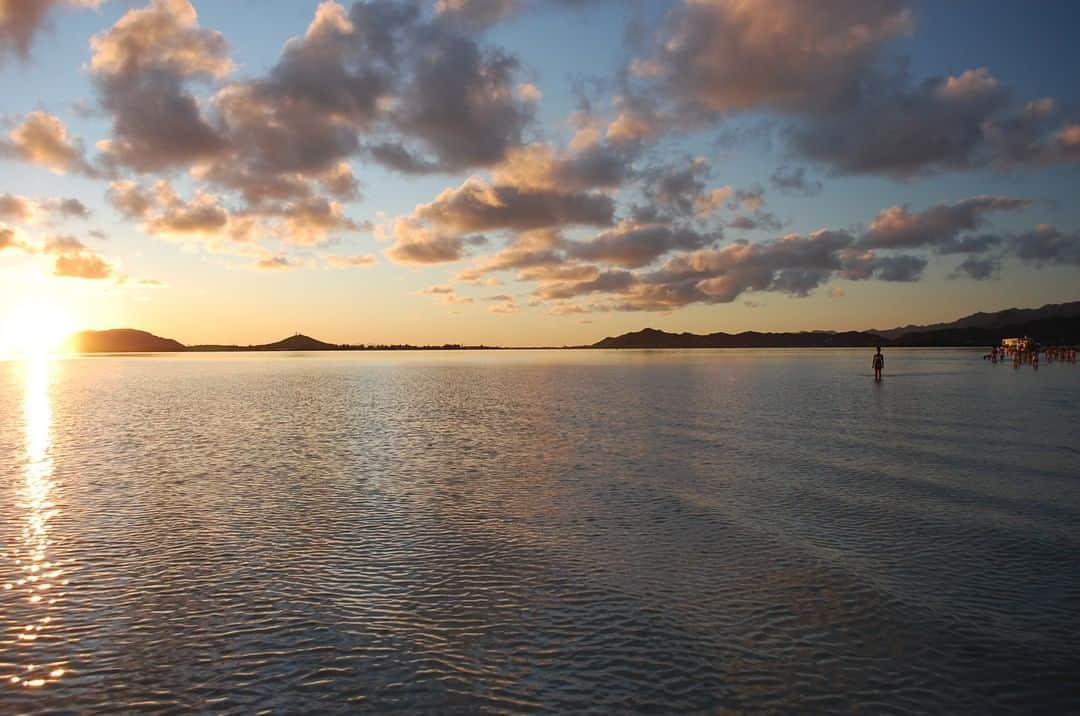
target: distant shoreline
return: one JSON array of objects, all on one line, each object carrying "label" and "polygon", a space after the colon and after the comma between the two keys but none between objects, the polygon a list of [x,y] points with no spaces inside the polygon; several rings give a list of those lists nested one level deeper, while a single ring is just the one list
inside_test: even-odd
[{"label": "distant shoreline", "polygon": [[186,346],[175,340],[134,329],[114,329],[102,331],[84,331],[73,335],[66,346],[74,353],[148,353],[171,352],[207,353],[241,352],[343,352],[396,351],[450,351],[587,349],[806,348],[940,347],[961,348],[998,346],[1005,337],[1028,337],[1044,345],[1080,345],[1080,301],[1028,309],[1009,309],[992,313],[977,313],[946,324],[910,326],[878,331],[831,331],[711,333],[707,334],[671,333],[651,328],[606,338],[590,345],[514,347],[447,343],[435,345],[389,344],[332,344],[298,333],[276,342],[243,346],[231,344],[205,344]]}]

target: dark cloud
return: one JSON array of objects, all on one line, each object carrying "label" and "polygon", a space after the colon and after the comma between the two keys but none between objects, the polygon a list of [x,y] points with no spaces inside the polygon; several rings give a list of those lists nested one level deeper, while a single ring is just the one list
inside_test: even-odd
[{"label": "dark cloud", "polygon": [[921,212],[914,212],[905,207],[895,206],[881,211],[874,219],[861,244],[871,248],[906,249],[928,246],[940,246],[943,252],[961,252],[963,245],[974,249],[979,243],[961,243],[956,239],[961,232],[979,227],[985,220],[986,214],[997,211],[1015,211],[1029,208],[1034,203],[1028,200],[996,196],[977,196],[951,204],[936,204]]},{"label": "dark cloud", "polygon": [[721,237],[716,233],[700,233],[692,229],[658,225],[639,225],[628,222],[586,241],[567,243],[567,253],[572,257],[588,261],[605,263],[626,268],[636,268],[648,265],[664,254],[675,251],[690,251],[702,248]]},{"label": "dark cloud", "polygon": [[532,119],[531,105],[518,99],[514,89],[514,75],[518,68],[517,60],[500,50],[483,51],[473,40],[443,31],[436,26],[420,26],[414,36],[418,46],[411,48],[413,65],[411,75],[400,96],[400,104],[394,113],[393,122],[401,131],[424,142],[439,159],[443,169],[452,170],[491,165],[504,157],[508,149],[521,144],[523,131]]},{"label": "dark cloud", "polygon": [[517,7],[517,0],[436,0],[435,5],[436,13],[446,21],[458,24],[471,29],[478,29],[487,27],[510,15]]},{"label": "dark cloud", "polygon": [[725,225],[731,228],[744,231],[760,230],[769,231],[777,231],[781,229],[783,224],[775,215],[770,212],[764,211],[757,211],[750,215],[740,215],[727,222]]},{"label": "dark cloud", "polygon": [[[1036,99],[1017,109],[1010,91],[982,67],[951,76],[913,82],[900,63],[886,67],[884,47],[913,28],[913,15],[905,0],[839,0],[821,5],[800,0],[709,0],[678,3],[671,10],[651,55],[632,63],[631,70],[654,95],[670,100],[681,123],[715,124],[716,117],[739,111],[768,110],[789,120],[784,134],[792,155],[824,164],[838,174],[880,174],[902,179],[943,170],[1080,160],[1080,128],[1074,123],[1057,124],[1057,107],[1051,98]],[[788,192],[805,193],[809,187],[797,170],[774,175],[774,184]]]},{"label": "dark cloud", "polygon": [[927,259],[919,256],[909,255],[879,257],[874,264],[874,276],[880,280],[894,282],[913,282],[919,280],[928,263]]},{"label": "dark cloud", "polygon": [[935,246],[935,251],[941,254],[982,254],[1004,243],[1002,237],[994,234],[977,234],[964,236],[943,241]]},{"label": "dark cloud", "polygon": [[690,216],[702,209],[702,201],[710,174],[712,169],[703,158],[694,158],[681,165],[656,167],[643,173],[642,193],[651,205],[661,213],[666,212],[681,216]]},{"label": "dark cloud", "polygon": [[[485,48],[447,23],[426,20],[417,3],[404,0],[373,0],[355,3],[349,11],[334,3],[323,3],[304,36],[290,41],[266,77],[225,86],[214,99],[232,146],[231,162],[240,162],[249,178],[267,173],[316,173],[364,150],[377,161],[396,170],[414,174],[490,165],[502,159],[509,149],[520,144],[523,130],[532,120],[532,105],[517,96],[514,81],[518,61],[498,48]],[[361,144],[360,135],[370,136],[372,140]]]},{"label": "dark cloud", "polygon": [[1039,264],[1063,265],[1074,266],[1080,265],[1080,232],[1067,232],[1050,225],[1043,224],[1030,231],[1013,238],[1012,247],[1016,255],[1022,260]]},{"label": "dark cloud", "polygon": [[770,183],[784,194],[799,196],[816,196],[822,190],[822,182],[818,180],[807,179],[805,167],[798,167],[780,166],[770,175]]},{"label": "dark cloud", "polygon": [[880,79],[866,87],[857,105],[843,112],[816,118],[795,129],[791,137],[793,149],[807,158],[827,163],[838,172],[853,174],[877,173],[906,178],[930,170],[945,168],[968,168],[985,162],[987,158],[980,153],[984,148],[984,123],[1008,105],[1009,93],[984,67],[953,77],[927,80],[917,87],[908,87],[905,78]]},{"label": "dark cloud", "polygon": [[417,156],[400,143],[389,141],[368,145],[367,150],[375,161],[386,167],[405,174],[420,175],[433,173],[440,170],[438,163]]},{"label": "dark cloud", "polygon": [[0,0],[0,63],[4,60],[6,55],[13,54],[25,60],[28,56],[36,34],[47,24],[49,15],[53,8],[58,6],[99,7],[105,0]]},{"label": "dark cloud", "polygon": [[127,12],[112,28],[90,40],[93,52],[89,67],[98,88],[101,103],[112,119],[112,138],[103,146],[107,161],[129,167],[141,172],[157,171],[220,155],[226,149],[226,141],[203,115],[198,102],[186,85],[192,80],[224,78],[232,69],[224,38],[217,32],[200,28],[196,11],[188,0],[154,0],[148,7]]},{"label": "dark cloud", "polygon": [[[542,5],[541,0],[435,0],[434,4],[435,10],[440,20],[473,31],[485,29],[523,9],[532,9]],[[596,3],[600,0],[546,0],[547,4],[559,6],[578,7],[591,3]]]},{"label": "dark cloud", "polygon": [[796,0],[762,0],[754,3],[735,0],[681,2],[671,9],[651,57],[636,62],[632,68],[638,76],[657,80],[661,90],[691,110],[714,112],[768,108],[805,113],[821,113],[851,106],[885,44],[912,29],[912,14],[902,0],[835,0],[824,5]]},{"label": "dark cloud", "polygon": [[986,280],[995,276],[999,273],[1001,265],[1000,259],[996,257],[989,257],[985,258],[974,256],[969,256],[956,267],[954,271],[950,276],[954,278],[966,277],[975,280]]},{"label": "dark cloud", "polygon": [[56,215],[62,218],[83,219],[89,219],[91,215],[90,210],[79,200],[75,198],[66,198],[43,202],[44,207]]}]

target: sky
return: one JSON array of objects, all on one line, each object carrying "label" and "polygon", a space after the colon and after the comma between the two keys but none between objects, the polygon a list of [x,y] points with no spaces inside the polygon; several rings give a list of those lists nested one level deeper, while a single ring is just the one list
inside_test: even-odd
[{"label": "sky", "polygon": [[1080,47],[1073,41],[1080,10],[1071,0],[1039,2],[838,0],[365,0],[353,3],[300,0],[0,0],[0,324],[29,325],[52,321],[76,328],[134,327],[189,343],[265,343],[299,331],[331,342],[572,346],[643,328],[703,332],[870,329],[951,320],[970,313],[1080,299]]}]

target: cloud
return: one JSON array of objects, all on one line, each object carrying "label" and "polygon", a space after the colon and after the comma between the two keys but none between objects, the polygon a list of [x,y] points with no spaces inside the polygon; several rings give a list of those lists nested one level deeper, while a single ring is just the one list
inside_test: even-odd
[{"label": "cloud", "polygon": [[287,243],[298,245],[316,245],[324,242],[330,233],[359,231],[369,228],[350,219],[344,215],[342,205],[338,202],[329,201],[323,198],[315,198],[287,204],[278,211],[283,223],[282,238]]},{"label": "cloud", "polygon": [[90,211],[82,202],[74,198],[51,198],[38,201],[22,196],[5,193],[0,195],[0,220],[13,221],[23,223],[37,223],[44,216],[49,216],[63,220],[70,219],[86,219],[90,217]]},{"label": "cloud", "polygon": [[145,224],[146,233],[169,237],[200,236],[217,236],[223,234],[229,223],[230,215],[218,202],[218,198],[208,194],[200,194],[188,203],[177,201],[166,206],[161,213],[149,219]]},{"label": "cloud", "polygon": [[324,244],[331,234],[368,230],[371,226],[353,220],[345,215],[342,204],[322,197],[314,197],[292,202],[262,204],[237,211],[228,209],[221,196],[203,191],[197,192],[190,201],[184,201],[168,181],[162,180],[147,188],[126,180],[112,182],[107,193],[107,200],[125,217],[142,220],[142,229],[148,234],[171,238],[204,238],[209,240],[210,248],[220,250],[224,239],[236,243],[249,243],[259,239],[275,239],[288,245],[309,246]]},{"label": "cloud", "polygon": [[47,167],[58,174],[73,172],[95,178],[99,173],[86,159],[81,143],[69,137],[65,124],[57,117],[42,111],[35,111],[27,114],[21,123],[16,126],[9,132],[7,140],[0,140],[0,158],[15,159]]},{"label": "cloud", "polygon": [[1054,136],[1054,142],[1056,147],[1060,150],[1061,154],[1071,159],[1080,159],[1080,123],[1069,123],[1060,129]]},{"label": "cloud", "polygon": [[507,229],[512,230],[524,230],[572,225],[604,226],[611,223],[614,213],[614,202],[607,195],[588,193],[569,193],[546,189],[536,189],[503,184],[490,184],[474,176],[457,188],[444,190],[431,203],[419,205],[413,213],[416,218],[443,229],[461,233]]},{"label": "cloud", "polygon": [[703,215],[708,204],[724,194],[722,189],[706,198],[705,193],[706,183],[710,173],[710,168],[704,158],[698,157],[687,161],[684,165],[656,167],[644,172],[642,192],[650,205],[661,212],[668,212],[681,216],[689,216],[697,212]]},{"label": "cloud", "polygon": [[461,305],[475,303],[473,298],[459,295],[453,287],[442,285],[436,285],[421,290],[420,294],[436,296],[442,303],[449,305]]},{"label": "cloud", "polygon": [[1001,262],[998,257],[991,257],[983,258],[976,256],[969,256],[963,261],[957,265],[950,277],[954,278],[967,277],[976,280],[985,280],[994,277],[1000,272]]},{"label": "cloud", "polygon": [[905,207],[895,206],[883,210],[875,217],[862,241],[862,245],[872,248],[905,249],[932,246],[945,253],[956,253],[986,249],[989,244],[987,240],[958,240],[958,235],[963,231],[976,229],[985,222],[986,213],[1002,211],[1016,211],[1028,208],[1034,203],[1029,200],[995,196],[976,196],[951,204],[936,204],[921,212],[914,212]]},{"label": "cloud", "polygon": [[106,200],[123,215],[128,218],[145,218],[154,206],[155,200],[133,181],[127,180],[119,180],[111,183],[106,193]]},{"label": "cloud", "polygon": [[772,213],[764,211],[757,211],[750,215],[743,215],[737,216],[726,223],[727,227],[743,231],[761,230],[776,231],[782,227],[782,222],[778,219]]},{"label": "cloud", "polygon": [[411,217],[401,217],[394,221],[393,232],[395,243],[385,253],[392,261],[403,264],[432,264],[458,261],[465,258],[467,247],[486,243],[486,236],[466,236],[438,231]]},{"label": "cloud", "polygon": [[927,259],[920,256],[908,255],[898,255],[878,258],[875,263],[875,276],[880,280],[894,282],[911,282],[918,281],[928,263]]},{"label": "cloud", "polygon": [[284,255],[275,255],[258,260],[255,265],[257,269],[275,271],[291,271],[299,265]]},{"label": "cloud", "polygon": [[815,196],[820,193],[823,185],[821,181],[808,179],[805,167],[798,167],[780,166],[770,175],[770,183],[783,193],[795,196]]},{"label": "cloud", "polygon": [[199,27],[196,10],[188,0],[154,0],[148,7],[129,11],[108,30],[91,39],[92,55],[89,67],[96,84],[102,104],[112,118],[112,138],[99,144],[109,161],[144,172],[161,170],[220,155],[226,149],[226,141],[203,114],[196,99],[185,85],[192,80],[224,78],[232,69],[225,40],[220,33]]},{"label": "cloud", "polygon": [[694,206],[696,214],[700,217],[707,216],[728,205],[734,196],[735,192],[734,188],[730,186],[725,186],[713,189],[695,199]]},{"label": "cloud", "polygon": [[60,199],[48,200],[42,203],[43,208],[64,219],[89,219],[91,215],[90,210],[79,200],[75,198]]},{"label": "cloud", "polygon": [[101,280],[113,276],[114,267],[102,257],[87,248],[76,237],[65,235],[49,237],[42,246],[42,253],[54,256],[53,274],[57,276],[93,280]]},{"label": "cloud", "polygon": [[492,313],[505,315],[515,313],[518,311],[518,307],[513,298],[507,297],[505,299],[488,307],[488,311]]},{"label": "cloud", "polygon": [[55,7],[65,5],[75,7],[97,8],[106,0],[0,0],[0,62],[6,55],[13,54],[24,59],[28,57],[35,35],[47,24],[49,15]]},{"label": "cloud", "polygon": [[431,160],[418,157],[399,142],[385,141],[367,146],[367,150],[375,161],[386,167],[405,174],[419,175],[433,173],[439,171],[439,164]]},{"label": "cloud", "polygon": [[1016,255],[1022,260],[1040,265],[1045,264],[1075,266],[1080,265],[1080,232],[1067,232],[1047,224],[1041,224],[1034,229],[1013,238],[1012,247]]},{"label": "cloud", "polygon": [[618,145],[630,145],[654,138],[661,133],[670,119],[657,107],[657,102],[647,95],[639,94],[621,94],[614,99],[617,115],[606,128],[606,136],[609,141]]},{"label": "cloud", "polygon": [[36,210],[36,206],[34,202],[24,197],[5,193],[0,195],[0,219],[7,221],[29,222],[33,219]]},{"label": "cloud", "polygon": [[984,124],[1008,105],[1009,93],[984,67],[955,76],[928,80],[915,87],[909,87],[905,78],[881,79],[868,86],[860,97],[858,105],[844,112],[818,118],[794,130],[791,143],[795,151],[808,158],[828,163],[838,172],[848,174],[880,173],[900,178],[909,178],[920,173],[943,168],[971,168],[989,160],[980,153],[984,150]]},{"label": "cloud", "polygon": [[678,250],[687,251],[699,249],[720,238],[719,234],[704,234],[688,228],[681,228],[658,224],[637,224],[633,222],[624,222],[615,228],[602,233],[587,241],[569,243],[566,250],[571,256],[588,261],[601,262],[626,268],[636,268],[648,265],[664,254]]},{"label": "cloud", "polygon": [[636,75],[656,80],[664,92],[689,109],[716,113],[763,108],[814,114],[850,106],[886,43],[911,31],[913,24],[911,12],[901,0],[838,0],[822,5],[801,0],[761,0],[755,3],[738,0],[686,0],[671,9],[651,57],[632,65]]},{"label": "cloud", "polygon": [[8,227],[0,226],[0,252],[11,250],[27,251],[28,247],[15,230]]},{"label": "cloud", "polygon": [[436,12],[440,17],[452,22],[459,23],[470,28],[483,28],[494,24],[507,16],[516,9],[516,0],[436,0],[435,7]]},{"label": "cloud", "polygon": [[229,161],[243,164],[245,177],[269,173],[320,171],[363,150],[382,164],[407,173],[427,173],[490,165],[501,160],[509,148],[520,145],[523,130],[532,120],[533,102],[516,91],[517,60],[500,49],[484,47],[450,23],[426,20],[416,3],[383,0],[354,3],[350,11],[335,2],[321,3],[306,34],[287,43],[277,63],[265,77],[225,86],[214,98],[233,151]]},{"label": "cloud", "polygon": [[[1010,90],[982,66],[950,76],[911,81],[902,63],[886,64],[886,46],[913,30],[913,15],[905,0],[838,0],[823,7],[798,0],[686,0],[671,9],[650,56],[635,61],[630,68],[651,94],[669,101],[679,122],[705,125],[720,117],[743,111],[765,111],[788,120],[782,132],[790,155],[824,164],[837,174],[881,174],[906,181],[920,174],[993,165],[1004,169],[1019,164],[1045,164],[1080,160],[1080,132],[1069,133],[1070,123],[1054,125],[1057,106],[1051,98],[1035,99],[1017,109]],[[788,191],[805,192],[808,186],[798,174],[775,176],[774,183]]]},{"label": "cloud", "polygon": [[330,255],[324,256],[323,259],[327,266],[333,268],[353,268],[370,266],[378,262],[373,254],[367,254],[365,255],[354,255],[350,256]]},{"label": "cloud", "polygon": [[597,189],[616,189],[634,177],[632,165],[638,154],[637,147],[601,142],[595,142],[563,152],[557,152],[547,145],[536,143],[508,150],[504,160],[493,168],[493,177],[496,183],[532,189],[567,192],[579,192]]},{"label": "cloud", "polygon": [[565,261],[565,256],[558,250],[564,246],[564,241],[557,231],[546,229],[519,233],[510,245],[504,247],[494,254],[483,258],[457,275],[457,280],[469,283],[479,283],[485,274],[509,270],[559,265]]},{"label": "cloud", "polygon": [[393,115],[393,122],[399,130],[423,141],[439,159],[443,169],[451,170],[490,165],[502,159],[510,148],[521,144],[523,131],[532,119],[532,104],[519,98],[514,90],[514,75],[518,68],[517,60],[500,50],[483,51],[473,40],[430,28],[416,34],[424,43],[414,49],[412,75],[400,95],[400,103]]}]

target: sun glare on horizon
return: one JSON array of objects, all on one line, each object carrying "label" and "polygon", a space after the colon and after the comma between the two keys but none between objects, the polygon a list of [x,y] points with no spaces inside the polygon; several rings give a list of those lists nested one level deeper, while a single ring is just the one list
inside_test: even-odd
[{"label": "sun glare on horizon", "polygon": [[0,335],[0,354],[8,355],[39,356],[62,351],[69,337],[75,330],[75,324],[72,312],[52,295],[41,294],[24,299],[11,309],[3,323]]}]

